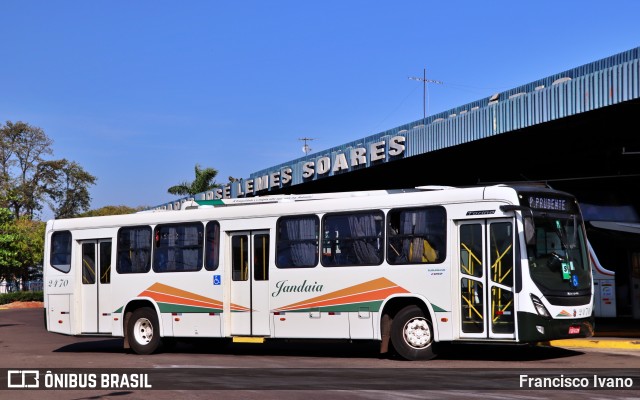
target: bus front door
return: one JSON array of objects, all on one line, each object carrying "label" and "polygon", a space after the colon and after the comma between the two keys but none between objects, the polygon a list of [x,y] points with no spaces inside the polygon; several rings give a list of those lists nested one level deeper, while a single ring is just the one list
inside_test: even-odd
[{"label": "bus front door", "polygon": [[82,283],[81,292],[81,319],[82,333],[109,333],[112,331],[109,299],[110,295],[111,260],[111,251],[112,245],[111,240],[88,240],[80,242],[81,252],[80,263],[81,279]]},{"label": "bus front door", "polygon": [[270,336],[269,311],[269,231],[245,231],[232,233],[230,237],[232,258],[231,267],[230,311],[231,319],[231,336]]},{"label": "bus front door", "polygon": [[515,245],[513,219],[487,219],[460,222],[457,226],[458,230],[459,256],[460,263],[459,274],[459,304],[460,338],[483,338],[506,339],[515,338],[514,273]]}]

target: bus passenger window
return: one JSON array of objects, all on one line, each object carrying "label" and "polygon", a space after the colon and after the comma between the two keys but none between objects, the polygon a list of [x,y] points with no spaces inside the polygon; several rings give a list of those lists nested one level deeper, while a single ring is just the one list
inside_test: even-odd
[{"label": "bus passenger window", "polygon": [[62,231],[58,232],[54,232],[51,237],[50,264],[53,268],[65,273],[69,272],[71,267],[71,233],[68,231]]},{"label": "bus passenger window", "polygon": [[276,249],[276,266],[279,268],[290,268],[315,267],[318,262],[318,242],[319,226],[318,217],[314,215],[308,216],[284,217],[278,220],[277,226]]},{"label": "bus passenger window", "polygon": [[202,268],[203,251],[202,247],[203,241],[203,227],[201,223],[197,222],[195,223],[165,224],[156,226],[154,234],[154,251],[153,268],[155,272],[170,272],[197,271]]},{"label": "bus passenger window", "polygon": [[116,271],[121,274],[126,273],[145,273],[149,271],[151,267],[151,228],[146,225],[141,227],[128,227],[122,228],[118,231],[117,252],[117,260]]},{"label": "bus passenger window", "polygon": [[445,259],[446,253],[446,213],[444,207],[423,207],[425,208],[397,209],[391,210],[388,214],[388,241],[387,256],[389,264],[405,264],[440,263]]},{"label": "bus passenger window", "polygon": [[381,264],[383,260],[383,225],[384,216],[382,211],[369,211],[365,212],[336,214],[327,214],[323,219],[322,266],[344,266],[377,265]]}]

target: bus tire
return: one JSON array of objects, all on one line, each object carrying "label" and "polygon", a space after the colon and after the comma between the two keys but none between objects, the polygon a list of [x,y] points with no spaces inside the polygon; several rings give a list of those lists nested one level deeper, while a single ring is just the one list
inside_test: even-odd
[{"label": "bus tire", "polygon": [[424,313],[417,305],[410,305],[400,310],[393,319],[391,329],[391,342],[397,354],[408,360],[428,360],[433,358],[437,355],[434,350],[434,333],[432,324],[430,320],[426,318]]},{"label": "bus tire", "polygon": [[152,308],[146,307],[136,309],[132,314],[127,329],[127,333],[131,349],[137,354],[146,355],[154,353],[160,345],[160,334],[157,314]]}]

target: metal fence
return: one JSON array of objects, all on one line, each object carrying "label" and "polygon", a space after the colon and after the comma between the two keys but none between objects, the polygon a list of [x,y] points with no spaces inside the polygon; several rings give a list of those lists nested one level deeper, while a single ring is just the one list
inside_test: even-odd
[{"label": "metal fence", "polygon": [[20,282],[14,281],[10,282],[0,282],[0,294],[5,293],[9,293],[21,291],[43,291],[43,281],[30,281],[24,282],[21,286]]}]

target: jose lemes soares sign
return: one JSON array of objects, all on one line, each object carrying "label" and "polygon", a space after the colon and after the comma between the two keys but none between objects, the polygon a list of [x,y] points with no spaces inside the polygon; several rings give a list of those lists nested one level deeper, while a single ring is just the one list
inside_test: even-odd
[{"label": "jose lemes soares sign", "polygon": [[[347,171],[352,168],[378,162],[385,162],[388,158],[402,155],[405,151],[405,136],[394,136],[389,139],[388,146],[385,140],[372,143],[365,147],[358,147],[350,149],[346,152],[337,153],[331,156],[323,156],[311,161],[307,161],[295,167],[301,169],[301,175],[303,179],[312,179],[343,171]],[[237,190],[236,196],[250,195],[274,188],[291,185],[295,170],[291,167],[285,167],[256,178],[233,182],[215,190],[204,193],[207,200],[230,198],[233,184]]]}]

